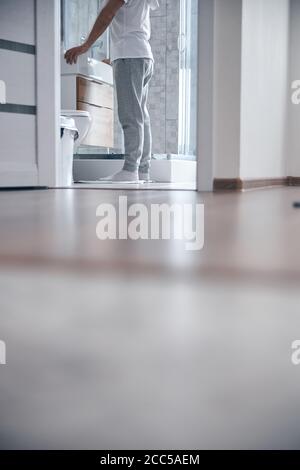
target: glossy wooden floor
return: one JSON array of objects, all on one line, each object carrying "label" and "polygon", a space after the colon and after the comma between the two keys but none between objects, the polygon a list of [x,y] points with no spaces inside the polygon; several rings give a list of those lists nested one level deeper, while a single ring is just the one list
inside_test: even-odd
[{"label": "glossy wooden floor", "polygon": [[[300,189],[282,188],[236,194],[198,194],[194,192],[67,190],[0,193],[0,337],[7,345],[7,365],[0,367],[0,449],[300,449],[300,367],[292,364],[292,343],[300,337],[299,293],[300,271],[300,211],[293,209],[292,202],[300,197]],[[117,203],[120,194],[128,196],[128,203],[201,202],[205,204],[205,249],[198,252],[186,252],[181,242],[163,241],[99,241],[96,237],[96,208],[100,202]]]},{"label": "glossy wooden floor", "polygon": [[[291,279],[300,279],[300,210],[295,210],[292,206],[293,201],[300,199],[300,188],[279,188],[241,193],[200,194],[192,191],[158,191],[72,190],[61,190],[6,192],[0,192],[0,263],[25,264],[44,263],[65,267],[93,269],[120,269],[163,270],[172,273],[197,273],[257,276],[267,276]],[[182,243],[171,241],[99,241],[96,236],[96,209],[99,204],[105,202],[117,205],[119,195],[128,195],[128,204],[141,202],[150,207],[151,203],[205,203],[205,248],[198,252],[187,252]]]}]

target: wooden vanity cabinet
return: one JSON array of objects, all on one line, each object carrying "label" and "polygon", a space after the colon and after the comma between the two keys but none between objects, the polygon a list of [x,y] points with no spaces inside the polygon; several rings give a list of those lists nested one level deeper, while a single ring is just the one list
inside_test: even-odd
[{"label": "wooden vanity cabinet", "polygon": [[92,117],[92,125],[88,135],[82,144],[84,145],[113,148],[114,146],[114,96],[113,87],[107,84],[94,81],[90,79],[78,76],[77,75],[76,84],[77,110],[88,111]]}]

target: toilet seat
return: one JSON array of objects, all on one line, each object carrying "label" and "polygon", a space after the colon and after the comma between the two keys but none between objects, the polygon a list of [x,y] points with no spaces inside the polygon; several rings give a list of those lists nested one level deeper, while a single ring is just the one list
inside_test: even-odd
[{"label": "toilet seat", "polygon": [[90,129],[92,121],[92,117],[88,111],[74,110],[61,110],[61,117],[74,120],[76,128],[78,132],[78,138],[75,142],[74,148],[76,153],[79,147],[84,141]]},{"label": "toilet seat", "polygon": [[90,113],[88,111],[70,110],[62,110],[61,112],[62,116],[69,117],[90,117]]}]

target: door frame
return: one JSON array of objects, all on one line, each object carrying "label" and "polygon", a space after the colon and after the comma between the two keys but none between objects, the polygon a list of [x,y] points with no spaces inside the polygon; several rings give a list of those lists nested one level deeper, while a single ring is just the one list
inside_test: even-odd
[{"label": "door frame", "polygon": [[[60,0],[36,0],[37,70],[37,141],[39,177],[39,185],[53,187],[57,186],[58,176],[58,169],[60,153],[60,127],[61,89],[60,83],[61,37],[61,5]],[[199,0],[198,15],[198,71],[197,126],[198,130],[197,147],[197,191],[213,191],[214,117],[214,42],[215,0]]]},{"label": "door frame", "polygon": [[198,101],[197,124],[198,131],[197,136],[197,191],[213,191],[214,165],[214,55],[214,39],[215,29],[214,25],[215,19],[215,0],[199,0],[198,9]]},{"label": "door frame", "polygon": [[60,94],[60,36],[61,32],[60,25],[61,20],[60,15],[60,0],[36,0],[36,85],[37,107],[37,144],[38,186],[56,187],[58,179],[58,169],[60,153],[60,105],[61,101]]}]

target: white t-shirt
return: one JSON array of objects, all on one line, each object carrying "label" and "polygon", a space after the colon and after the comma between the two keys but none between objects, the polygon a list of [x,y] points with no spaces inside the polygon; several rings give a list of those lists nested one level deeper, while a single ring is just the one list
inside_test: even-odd
[{"label": "white t-shirt", "polygon": [[122,58],[149,58],[153,60],[153,55],[149,41],[151,36],[150,9],[156,9],[159,5],[158,0],[124,0],[124,5],[119,10],[113,20],[110,27],[111,37],[111,61]]}]

